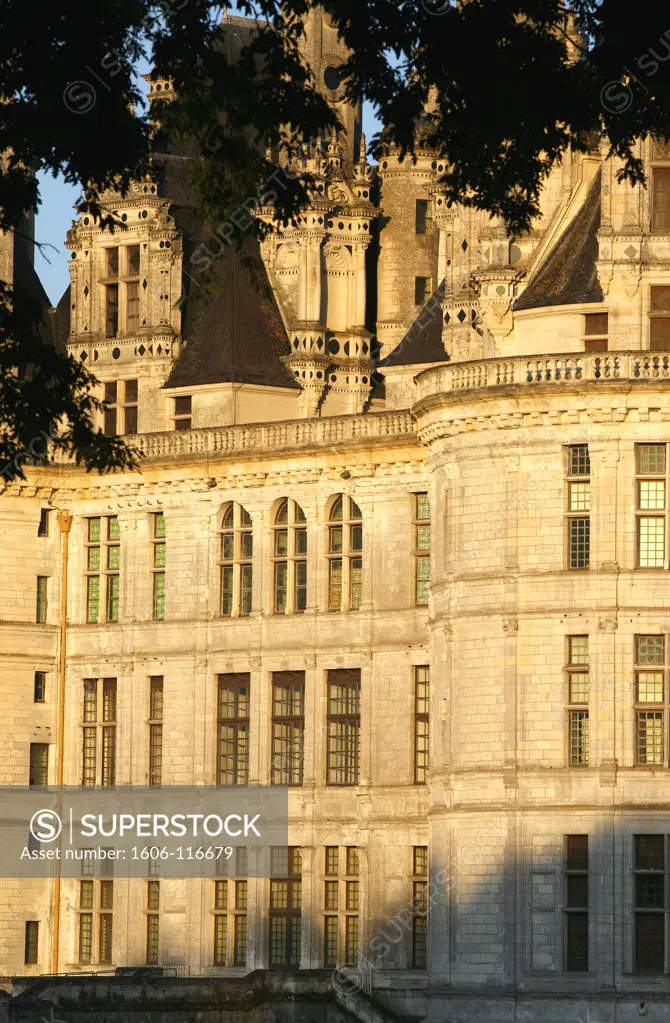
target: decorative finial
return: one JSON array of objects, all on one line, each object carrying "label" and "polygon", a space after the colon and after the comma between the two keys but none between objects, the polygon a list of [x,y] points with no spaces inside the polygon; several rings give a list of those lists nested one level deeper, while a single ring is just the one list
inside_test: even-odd
[{"label": "decorative finial", "polygon": [[367,159],[367,152],[365,132],[361,132],[360,144],[359,151],[359,162],[364,163]]}]

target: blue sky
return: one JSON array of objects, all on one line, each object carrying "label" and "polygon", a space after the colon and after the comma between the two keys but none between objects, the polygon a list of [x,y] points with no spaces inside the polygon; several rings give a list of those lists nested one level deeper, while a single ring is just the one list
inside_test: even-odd
[{"label": "blue sky", "polygon": [[[51,174],[38,173],[41,203],[35,219],[35,238],[44,248],[35,250],[35,268],[52,303],[56,305],[69,283],[67,264],[69,254],[63,243],[74,216],[73,206],[80,193],[77,187],[68,184],[60,177],[55,179]],[[363,128],[369,139],[380,127],[373,107],[367,103],[363,105]],[[149,64],[137,68],[138,75],[149,70]],[[146,92],[146,83],[140,78],[139,83]],[[229,6],[231,13],[235,12],[234,6]]]}]

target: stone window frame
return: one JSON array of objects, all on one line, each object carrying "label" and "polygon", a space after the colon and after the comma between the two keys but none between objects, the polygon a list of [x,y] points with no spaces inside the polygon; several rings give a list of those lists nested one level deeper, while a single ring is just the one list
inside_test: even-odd
[{"label": "stone window frame", "polygon": [[[271,725],[272,731],[271,744],[270,785],[302,786],[304,778],[305,734],[305,703],[306,691],[304,671],[281,671],[272,671],[270,680],[271,694]],[[276,704],[276,689],[283,686],[291,688],[287,705]],[[292,712],[296,709],[294,701],[295,692],[300,695],[300,714],[290,713],[277,713],[277,709],[287,709]],[[299,767],[295,772],[295,747],[296,741],[298,745]],[[282,730],[288,731],[288,735],[282,734]]]},{"label": "stone window frame", "polygon": [[[570,768],[581,768],[589,766],[589,728],[590,724],[589,707],[590,686],[589,671],[589,636],[585,634],[570,634],[565,638],[566,654],[564,672],[566,681],[567,753],[566,760]],[[582,680],[585,675],[586,685]],[[582,681],[581,692],[579,685]]]},{"label": "stone window frame", "polygon": [[565,537],[566,567],[568,571],[588,571],[590,564],[590,514],[591,510],[590,497],[590,460],[588,444],[567,444],[565,448]]},{"label": "stone window frame", "polygon": [[138,429],[138,409],[139,379],[134,377],[127,379],[116,379],[102,382],[103,392],[103,406],[101,427],[105,436],[125,435],[136,434]]},{"label": "stone window frame", "polygon": [[[666,570],[670,567],[668,560],[668,478],[669,452],[667,443],[637,443],[635,447],[635,516],[636,520],[635,537],[635,567],[637,571]],[[663,467],[659,469],[659,460],[650,453],[652,448],[663,454]],[[662,542],[662,552],[659,557],[658,550],[653,554],[650,545],[657,546],[659,535]],[[654,564],[642,563],[654,560]],[[648,486],[645,494],[644,484]],[[652,519],[655,524],[652,531]],[[658,523],[661,527],[659,532]]]},{"label": "stone window frame", "polygon": [[166,608],[166,574],[167,552],[167,532],[165,515],[163,511],[151,512],[151,535],[150,539],[151,547],[151,616],[154,621],[164,621]]},{"label": "stone window frame", "polygon": [[[234,854],[234,871],[230,874],[222,872],[214,878],[210,889],[211,895],[210,911],[212,934],[211,966],[221,968],[246,965],[247,955],[246,933],[248,906],[248,872],[246,847],[237,847]],[[240,959],[241,926],[245,929],[245,951],[244,962],[235,961]],[[216,861],[222,866],[227,866],[229,861]],[[238,917],[243,917],[243,925],[238,922]]]},{"label": "stone window frame", "polygon": [[81,718],[82,742],[82,786],[89,787],[95,786],[112,787],[116,784],[118,701],[118,679],[114,677],[84,678]]},{"label": "stone window frame", "polygon": [[[226,672],[217,674],[216,685],[216,718],[215,781],[216,786],[227,785],[245,786],[249,784],[250,751],[251,693],[251,672]],[[222,751],[231,741],[233,753],[229,755],[233,763],[230,781],[222,768]],[[223,699],[224,692],[233,697],[232,704],[233,714],[224,713],[231,704]]]},{"label": "stone window frame", "polygon": [[[413,507],[412,513],[413,547],[412,552],[414,563],[414,591],[413,598],[415,607],[426,607],[429,601],[428,594],[428,588],[430,581],[431,553],[431,526],[432,518],[431,514],[430,497],[427,491],[412,492]],[[421,574],[425,567],[427,563],[427,574],[424,579]]]},{"label": "stone window frame", "polygon": [[284,497],[277,502],[272,514],[272,614],[302,614],[306,610],[307,602],[308,543],[307,520],[305,513],[301,506],[292,498]]},{"label": "stone window frame", "polygon": [[[299,968],[302,950],[302,850],[297,845],[283,848],[271,847],[271,857],[268,910],[268,959],[270,968]],[[283,869],[282,859],[286,851],[286,869]],[[278,948],[284,953],[278,957],[275,953]],[[291,957],[291,952],[296,950],[297,943],[297,955]],[[283,938],[280,932],[283,926],[284,932]]]},{"label": "stone window frame", "polygon": [[[109,339],[132,337],[137,333],[140,323],[139,309],[140,295],[141,244],[137,240],[123,244],[104,245],[102,249],[103,265],[100,281],[105,337]],[[134,288],[136,295],[134,301],[137,313],[131,318],[130,312],[129,288]],[[136,270],[130,263],[130,249],[137,249],[138,261]],[[113,321],[115,325],[115,330],[110,330],[110,317],[114,309]],[[116,266],[111,265],[110,256],[116,252]],[[116,302],[109,302],[113,294],[116,298]]]},{"label": "stone window frame", "polygon": [[[121,531],[118,515],[95,515],[85,517],[83,521],[85,525],[85,623],[90,625],[116,623],[120,620]],[[93,609],[97,602],[98,614],[93,617]],[[97,522],[100,526],[97,530],[93,524]],[[97,581],[97,597],[94,595]]]},{"label": "stone window frame", "polygon": [[411,879],[411,891],[412,925],[410,959],[410,969],[415,970],[427,970],[428,918],[428,877],[429,871],[428,846],[412,846]]},{"label": "stone window frame", "polygon": [[217,561],[219,568],[219,616],[225,618],[249,617],[253,609],[253,573],[254,531],[252,516],[242,504],[229,500],[221,509],[218,518],[219,547]]},{"label": "stone window frame", "polygon": [[[326,520],[327,602],[328,613],[359,611],[363,600],[363,564],[364,532],[362,511],[352,496],[341,493],[331,496],[326,507]],[[337,573],[339,563],[339,582]]]},{"label": "stone window frame", "polygon": [[[668,730],[670,726],[670,665],[669,660],[670,638],[666,633],[649,633],[635,634],[633,655],[634,663],[634,738],[633,761],[636,768],[668,768],[670,744],[668,740]],[[655,690],[660,692],[660,699],[655,699]]]},{"label": "stone window frame", "polygon": [[[361,938],[361,920],[363,887],[361,880],[363,861],[360,847],[347,845],[324,846],[318,852],[322,867],[320,886],[321,934],[320,958],[324,968],[332,968],[344,965],[358,966],[358,956]],[[356,955],[354,960],[353,949],[354,942]]]},{"label": "stone window frame", "polygon": [[[413,665],[413,687],[412,700],[414,724],[413,731],[413,748],[412,777],[414,785],[422,786],[426,785],[428,781],[430,746],[429,729],[430,715],[429,711],[430,691],[430,665]],[[425,763],[420,762],[421,756],[425,756]],[[425,744],[425,749],[420,748],[421,744]],[[425,686],[425,694],[421,691]]]},{"label": "stone window frame", "polygon": [[[564,860],[563,883],[564,887],[563,910],[564,934],[564,971],[572,973],[588,973],[590,966],[589,962],[590,950],[589,916],[591,889],[590,880],[589,835],[584,833],[564,835]],[[580,953],[586,951],[585,964],[579,963]]]},{"label": "stone window frame", "polygon": [[146,885],[147,894],[146,901],[146,950],[145,960],[147,965],[158,965],[160,958],[160,879],[148,879]]},{"label": "stone window frame", "polygon": [[147,725],[148,731],[148,786],[162,786],[163,745],[164,679],[163,675],[149,676],[149,701]]},{"label": "stone window frame", "polygon": [[[582,343],[586,352],[608,352],[609,323],[609,313],[605,310],[599,310],[582,314]],[[605,320],[605,330],[597,329],[603,326],[602,321],[603,316]]]},{"label": "stone window frame", "polygon": [[110,965],[113,961],[113,921],[114,893],[113,880],[103,879],[98,881],[88,878],[83,878],[78,881],[77,916],[77,953],[75,961],[82,965]]}]

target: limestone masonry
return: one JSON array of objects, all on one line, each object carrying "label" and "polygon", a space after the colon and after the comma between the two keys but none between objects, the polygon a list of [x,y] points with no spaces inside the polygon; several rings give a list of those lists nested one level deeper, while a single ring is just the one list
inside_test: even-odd
[{"label": "limestone masonry", "polygon": [[[155,173],[125,196],[104,196],[128,228],[111,235],[83,216],[68,231],[71,285],[44,327],[98,378],[104,431],[127,435],[142,453],[139,471],[97,477],[64,460],[27,466],[25,482],[4,482],[1,500],[2,785],[57,784],[60,747],[65,785],[156,785],[203,785],[289,785],[290,846],[274,850],[272,878],[252,879],[242,852],[216,877],[201,881],[114,876],[105,863],[83,863],[79,880],[0,882],[0,968],[19,988],[31,976],[153,966],[185,978],[239,979],[252,971],[284,970],[315,992],[336,967],[342,1007],[295,1019],[576,1020],[607,1023],[668,1015],[670,987],[670,523],[670,144],[649,139],[638,144],[649,187],[621,184],[606,146],[566,157],[545,184],[541,217],[527,236],[511,241],[496,219],[446,202],[439,183],[443,163],[423,145],[414,164],[389,147],[376,167],[368,162],[358,109],[345,104],[338,68],[345,56],[326,18],[311,16],[306,56],[348,131],[308,144],[285,172],[314,175],[312,199],[295,225],[243,244],[269,288],[258,291],[232,240],[249,222],[203,229],[187,184],[187,157],[176,150],[155,153]],[[0,263],[17,282],[39,288],[29,257],[5,237]],[[280,172],[249,206],[270,223]],[[58,735],[61,636],[65,635],[64,732]],[[251,23],[231,16],[227,28],[233,47],[242,47]],[[209,265],[219,285],[208,301],[200,284]],[[67,536],[67,621],[61,628]],[[153,80],[153,97],[171,85]]]}]

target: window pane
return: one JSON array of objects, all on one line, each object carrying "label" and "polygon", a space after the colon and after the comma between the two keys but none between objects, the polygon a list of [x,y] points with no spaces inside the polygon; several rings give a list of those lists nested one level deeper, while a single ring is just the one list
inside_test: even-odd
[{"label": "window pane", "polygon": [[652,230],[662,232],[670,232],[670,168],[654,168],[652,179]]},{"label": "window pane", "polygon": [[288,530],[286,529],[275,530],[275,540],[274,551],[276,556],[286,556],[288,553]]},{"label": "window pane", "polygon": [[569,715],[570,733],[570,762],[572,766],[588,764],[589,748],[589,711],[571,711]]},{"label": "window pane", "polygon": [[569,558],[569,562],[570,568],[574,569],[589,568],[590,544],[590,520],[587,518],[574,518],[569,520],[569,539],[570,543]]},{"label": "window pane", "polygon": [[637,672],[637,696],[638,702],[647,703],[659,703],[663,701],[663,672]]},{"label": "window pane", "polygon": [[118,247],[111,247],[106,249],[106,272],[108,277],[114,277],[118,276],[119,254]]},{"label": "window pane", "polygon": [[568,871],[577,870],[587,871],[589,866],[589,854],[588,845],[589,835],[570,835],[566,836],[566,867]]},{"label": "window pane", "polygon": [[640,517],[639,522],[639,567],[663,567],[665,558],[664,529],[664,519],[659,517]]},{"label": "window pane", "polygon": [[657,908],[664,909],[665,903],[665,875],[661,873],[649,875],[636,875],[635,880],[635,905],[641,908]]},{"label": "window pane", "polygon": [[329,550],[333,553],[340,553],[343,549],[343,526],[331,526],[329,530],[330,538]]},{"label": "window pane", "polygon": [[569,483],[569,511],[585,511],[590,509],[590,483]]},{"label": "window pane", "polygon": [[639,764],[661,765],[663,761],[663,712],[638,712],[636,716],[637,720],[637,760]]},{"label": "window pane", "polygon": [[588,971],[588,913],[571,913],[566,915],[567,940],[566,959],[566,970],[571,971]]},{"label": "window pane", "polygon": [[636,661],[638,664],[659,665],[663,665],[664,661],[664,636],[636,636]]},{"label": "window pane", "polygon": [[567,904],[568,908],[588,908],[588,875],[584,874],[582,875],[568,875],[567,879]]},{"label": "window pane", "polygon": [[665,968],[665,941],[664,937],[665,923],[665,913],[635,913],[635,971],[642,973],[663,973]]},{"label": "window pane", "polygon": [[140,245],[131,245],[126,248],[127,260],[127,271],[128,275],[132,275],[139,274],[140,270]]},{"label": "window pane", "polygon": [[608,335],[608,313],[593,313],[591,314],[586,314],[584,318],[585,324],[584,332],[586,336],[601,335]]},{"label": "window pane", "polygon": [[351,589],[350,598],[350,605],[351,609],[359,609],[362,601],[362,560],[359,558],[353,558],[350,563],[350,585]]},{"label": "window pane", "polygon": [[329,610],[334,611],[340,611],[342,606],[342,563],[341,559],[331,559],[329,565]]},{"label": "window pane", "polygon": [[659,475],[665,472],[665,444],[657,444],[653,445],[638,445],[639,467],[640,474]]},{"label": "window pane", "polygon": [[588,636],[573,636],[568,638],[568,642],[569,658],[568,663],[571,665],[588,665]]},{"label": "window pane", "polygon": [[588,445],[574,445],[568,448],[569,461],[568,472],[570,476],[590,476],[590,461]]},{"label": "window pane", "polygon": [[654,870],[663,871],[665,867],[665,836],[660,834],[655,835],[635,835],[635,870]]},{"label": "window pane", "polygon": [[589,674],[581,672],[579,673],[570,673],[569,678],[569,698],[571,703],[588,703],[590,691]]},{"label": "window pane", "polygon": [[639,480],[639,507],[644,510],[663,510],[665,507],[665,485],[664,481],[656,480]]}]

